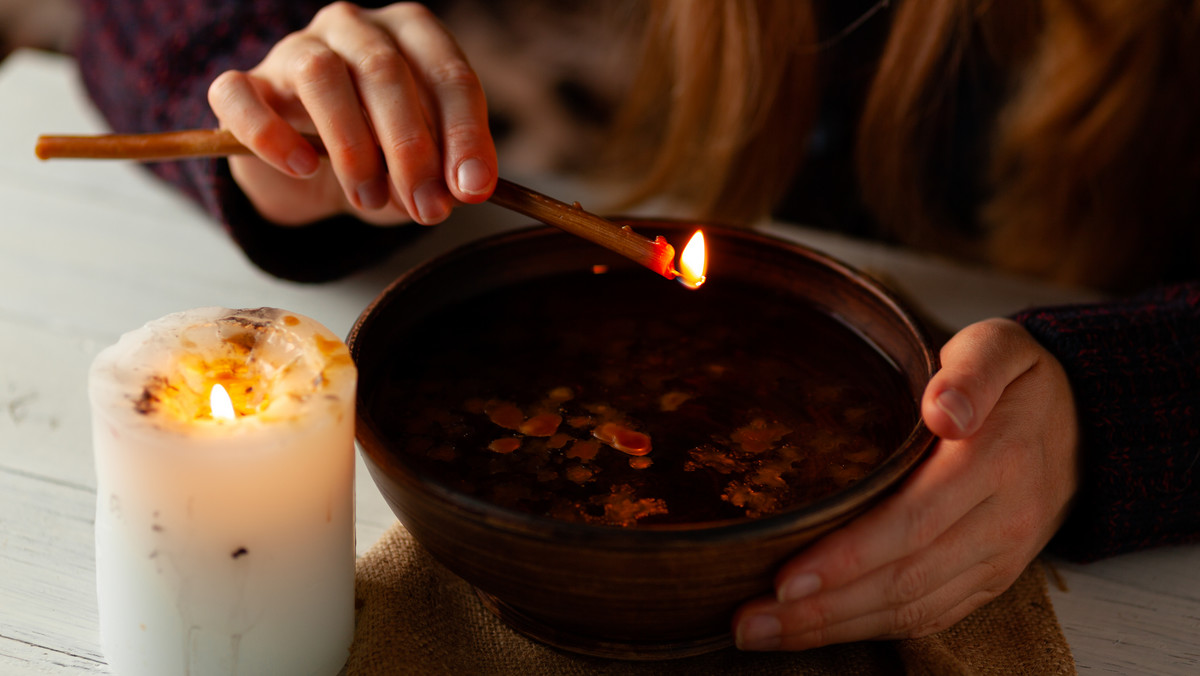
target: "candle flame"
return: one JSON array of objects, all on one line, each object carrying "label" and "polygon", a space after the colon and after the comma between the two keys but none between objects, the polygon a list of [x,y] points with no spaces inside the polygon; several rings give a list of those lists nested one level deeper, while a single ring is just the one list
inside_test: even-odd
[{"label": "candle flame", "polygon": [[213,419],[226,420],[234,420],[236,416],[232,401],[227,391],[221,384],[218,383],[213,385],[210,395],[210,406]]},{"label": "candle flame", "polygon": [[698,230],[691,238],[681,254],[680,261],[681,270],[680,275],[680,280],[684,285],[694,289],[702,285],[706,279],[706,248],[702,231]]}]

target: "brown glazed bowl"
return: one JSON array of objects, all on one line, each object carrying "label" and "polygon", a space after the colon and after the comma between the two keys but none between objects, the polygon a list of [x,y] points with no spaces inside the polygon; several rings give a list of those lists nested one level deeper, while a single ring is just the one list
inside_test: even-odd
[{"label": "brown glazed bowl", "polygon": [[[403,442],[382,434],[368,404],[386,376],[384,364],[395,357],[393,346],[428,315],[486,290],[599,265],[625,269],[636,265],[589,242],[550,228],[540,226],[493,236],[456,249],[401,276],[364,310],[347,339],[359,371],[357,438],[375,483],[406,529],[440,563],[474,587],[485,604],[514,629],[552,646],[588,655],[626,659],[665,659],[699,654],[731,645],[731,617],[742,602],[771,592],[778,567],[812,541],[858,515],[899,484],[936,441],[916,415],[907,439],[865,478],[829,498],[772,516],[692,528],[621,528],[569,522],[507,510],[447,488],[420,475],[398,450]],[[882,287],[863,274],[816,251],[750,231],[704,226],[710,257],[709,276],[736,276],[755,285],[785,290],[846,323],[898,366],[916,405],[937,367],[936,352],[914,315]],[[624,220],[643,236],[664,235],[679,248],[697,226],[666,221]],[[647,284],[671,283],[646,270]]]}]

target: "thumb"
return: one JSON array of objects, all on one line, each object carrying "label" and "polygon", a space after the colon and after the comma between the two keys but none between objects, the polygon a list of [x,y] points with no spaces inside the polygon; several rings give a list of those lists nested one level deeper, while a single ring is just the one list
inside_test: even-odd
[{"label": "thumb", "polygon": [[927,385],[922,400],[922,415],[928,428],[936,435],[945,439],[965,439],[978,431],[1008,386],[1037,363],[1040,352],[1037,342],[1017,323],[1006,319],[989,319],[966,327],[950,339],[941,350],[941,369]]}]

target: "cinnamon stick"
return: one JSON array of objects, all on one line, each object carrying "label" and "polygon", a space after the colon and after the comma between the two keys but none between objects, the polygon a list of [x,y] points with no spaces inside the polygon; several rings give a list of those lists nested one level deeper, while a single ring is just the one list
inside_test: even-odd
[{"label": "cinnamon stick", "polygon": [[[180,131],[139,134],[108,134],[81,136],[75,135],[40,135],[35,148],[36,156],[43,160],[57,158],[107,159],[128,159],[140,161],[164,161],[191,158],[251,154],[250,150],[243,145],[227,130],[184,130]],[[305,139],[321,154],[325,155],[325,148],[316,135],[305,135]]]},{"label": "cinnamon stick", "polygon": [[[674,268],[674,247],[660,236],[649,240],[637,234],[627,226],[622,226],[585,211],[577,203],[570,205],[501,178],[490,200],[495,204],[556,227],[605,247],[634,261],[669,279],[674,279],[679,274]],[[165,161],[190,158],[251,154],[250,150],[243,145],[228,130],[185,130],[181,131],[140,134],[107,134],[87,136],[41,135],[34,150],[38,158],[127,159],[142,161]],[[305,138],[322,156],[327,153],[319,137],[305,134]]]}]

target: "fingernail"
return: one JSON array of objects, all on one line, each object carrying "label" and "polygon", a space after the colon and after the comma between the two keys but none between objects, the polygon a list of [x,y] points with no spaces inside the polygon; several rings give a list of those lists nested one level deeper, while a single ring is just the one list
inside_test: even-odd
[{"label": "fingernail", "polygon": [[287,166],[296,175],[302,177],[306,177],[310,176],[316,172],[319,164],[319,160],[314,152],[309,147],[298,147],[291,152],[287,159]]},{"label": "fingernail", "polygon": [[939,395],[936,400],[936,406],[953,421],[960,431],[965,432],[973,417],[973,409],[969,400],[956,390],[946,390]]},{"label": "fingernail", "polygon": [[465,193],[474,195],[484,193],[488,190],[492,182],[492,176],[484,162],[476,158],[470,158],[460,164],[457,171],[457,177],[458,189]]},{"label": "fingernail", "polygon": [[373,210],[381,208],[387,204],[389,197],[388,186],[385,179],[381,178],[376,178],[363,183],[357,188],[357,194],[361,208]]},{"label": "fingernail", "polygon": [[782,626],[780,621],[776,616],[768,614],[752,615],[738,624],[735,640],[738,648],[744,650],[771,650],[779,648],[781,641]]},{"label": "fingernail", "polygon": [[439,223],[447,217],[449,212],[445,200],[446,192],[437,180],[429,180],[419,186],[413,193],[413,198],[418,214],[419,220],[425,224],[432,224]]},{"label": "fingernail", "polygon": [[819,577],[813,574],[800,574],[785,580],[778,590],[777,595],[778,600],[783,603],[799,600],[811,595],[819,590],[821,586],[821,581]]}]

